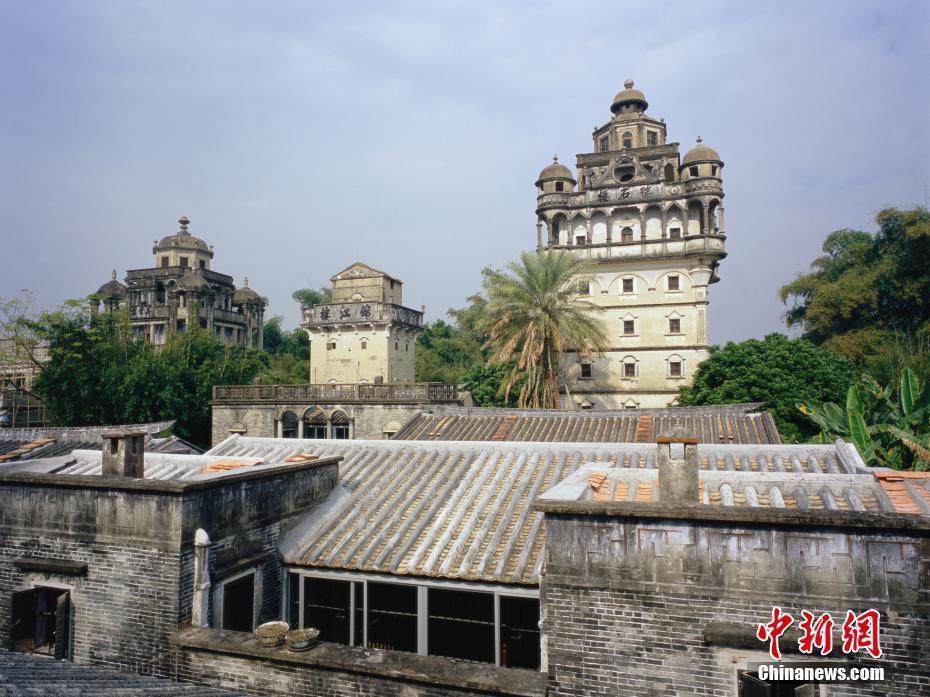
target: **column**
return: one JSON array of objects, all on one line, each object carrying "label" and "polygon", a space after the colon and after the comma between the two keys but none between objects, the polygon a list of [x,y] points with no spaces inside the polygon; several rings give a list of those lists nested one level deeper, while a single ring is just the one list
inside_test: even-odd
[{"label": "column", "polygon": [[297,430],[297,439],[304,439],[304,420],[302,417],[298,419]]},{"label": "column", "polygon": [[209,566],[209,548],[212,543],[206,531],[199,528],[195,533],[194,545],[195,549],[193,591],[191,622],[192,626],[209,626],[209,601],[211,585]]},{"label": "column", "polygon": [[606,242],[611,245],[614,242],[613,231],[613,210],[607,213],[605,218],[606,226]]},{"label": "column", "polygon": [[725,234],[724,217],[724,210],[722,206],[718,206],[719,234]]},{"label": "column", "polygon": [[646,219],[645,210],[641,209],[639,211],[640,230],[641,232],[641,239],[644,240],[646,239]]},{"label": "column", "polygon": [[593,242],[592,237],[592,226],[590,217],[585,218],[586,236],[586,244],[590,245]]},{"label": "column", "polygon": [[542,243],[542,225],[541,221],[537,221],[536,225],[537,235],[537,251],[541,251],[543,246]]},{"label": "column", "polygon": [[280,418],[275,421],[275,430],[277,438],[283,438],[283,422]]},{"label": "column", "polygon": [[709,208],[705,202],[701,200],[700,204],[701,208],[701,222],[702,234],[706,236],[709,232],[709,225],[708,221],[709,217]]},{"label": "column", "polygon": [[667,238],[667,208],[661,208],[661,229],[660,234],[662,239]]}]

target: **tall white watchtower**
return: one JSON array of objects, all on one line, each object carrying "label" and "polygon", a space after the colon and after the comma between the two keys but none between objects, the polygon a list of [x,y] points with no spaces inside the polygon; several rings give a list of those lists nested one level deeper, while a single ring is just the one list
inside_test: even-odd
[{"label": "tall white watchtower", "polygon": [[541,249],[565,249],[585,260],[585,275],[590,278],[589,300],[602,307],[610,349],[596,358],[571,351],[562,357],[562,372],[567,390],[566,405],[586,408],[665,407],[674,401],[679,387],[688,383],[707,352],[708,285],[718,280],[716,267],[726,255],[722,201],[722,162],[717,152],[697,139],[697,144],[680,159],[678,142],[667,143],[666,121],[645,114],[649,103],[629,79],[611,104],[612,119],[593,131],[593,152],[577,155],[576,174],[556,159],[539,174],[537,184],[537,246]]}]

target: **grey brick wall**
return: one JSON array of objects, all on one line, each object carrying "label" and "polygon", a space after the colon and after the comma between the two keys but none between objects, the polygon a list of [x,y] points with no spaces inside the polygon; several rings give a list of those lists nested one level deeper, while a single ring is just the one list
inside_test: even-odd
[{"label": "grey brick wall", "polygon": [[[217,570],[214,580],[223,580],[218,563],[237,564],[242,556],[257,558],[263,569],[263,620],[280,617],[283,572],[275,550],[280,530],[293,517],[307,513],[323,499],[336,483],[337,466],[334,462],[267,473],[259,471],[208,483],[114,481],[99,477],[40,475],[0,476],[0,642],[10,637],[10,606],[13,592],[39,585],[69,588],[72,596],[73,659],[144,674],[174,675],[174,652],[169,645],[169,636],[190,619],[193,585],[193,533],[202,526],[214,539],[211,558]],[[86,575],[58,575],[45,571],[22,571],[15,562],[22,558],[86,563]]]},{"label": "grey brick wall", "polygon": [[[926,602],[930,573],[930,540],[916,536],[865,531],[753,528],[726,524],[547,514],[546,575],[541,591],[548,641],[549,693],[554,697],[593,695],[664,697],[683,694],[734,697],[737,693],[737,670],[750,662],[769,661],[764,643],[756,650],[705,642],[703,630],[715,622],[743,627],[751,643],[756,624],[768,621],[774,604],[800,619],[800,611],[831,612],[838,621],[833,640],[840,642],[839,626],[848,610],[880,609],[884,656],[876,664],[887,669],[892,680],[871,686],[824,686],[825,695],[911,696],[930,693],[930,607]],[[788,632],[781,646],[796,645],[796,633]]]},{"label": "grey brick wall", "polygon": [[[170,674],[172,656],[167,649],[169,636],[176,630],[178,558],[172,551],[139,545],[98,542],[92,545],[62,536],[20,534],[4,535],[0,549],[0,612],[2,636],[8,637],[10,629],[10,601],[13,592],[39,585],[66,587],[71,591],[73,623],[73,655],[77,660],[145,674]],[[19,570],[12,562],[24,557],[85,562],[89,568],[86,576],[67,576]]]},{"label": "grey brick wall", "polygon": [[388,651],[376,655],[376,663],[366,651],[332,644],[323,644],[306,653],[293,653],[284,648],[269,649],[261,647],[246,634],[203,629],[186,629],[173,638],[178,647],[177,676],[178,680],[254,695],[277,695],[292,697],[465,697],[481,695],[496,695],[500,697],[545,697],[546,682],[544,674],[531,671],[498,668],[494,666],[461,662],[442,658]]}]

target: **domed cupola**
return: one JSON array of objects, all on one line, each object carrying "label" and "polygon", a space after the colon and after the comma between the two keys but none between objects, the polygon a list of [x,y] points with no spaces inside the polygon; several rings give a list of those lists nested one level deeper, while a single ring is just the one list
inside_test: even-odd
[{"label": "domed cupola", "polygon": [[128,293],[126,286],[117,280],[117,272],[113,269],[111,280],[104,284],[98,289],[96,294],[103,300],[114,299],[121,299],[126,297]]},{"label": "domed cupola", "polygon": [[610,109],[614,114],[631,112],[636,113],[645,112],[648,107],[648,103],[640,90],[634,89],[634,81],[628,78],[624,83],[624,89],[616,94]]},{"label": "domed cupola", "polygon": [[[117,280],[117,275],[116,270],[113,270],[111,280],[101,286],[95,294],[97,300],[102,301],[105,307],[109,311],[115,311],[128,301],[128,290],[126,286]],[[94,308],[96,312],[96,302]]]},{"label": "domed cupola", "polygon": [[688,151],[682,159],[680,170],[690,178],[708,176],[719,177],[724,163],[716,150],[703,144],[703,139],[699,136],[695,147]]},{"label": "domed cupola", "polygon": [[233,305],[244,306],[250,304],[263,304],[263,299],[259,294],[249,287],[248,282],[248,277],[245,277],[243,287],[236,290],[233,296]]},{"label": "domed cupola", "polygon": [[577,183],[568,167],[558,161],[558,156],[554,155],[552,163],[547,166],[541,171],[535,184],[539,189],[539,195],[555,193],[571,192]]},{"label": "domed cupola", "polygon": [[192,235],[188,229],[190,221],[185,215],[179,218],[180,230],[176,233],[163,238],[153,246],[157,266],[191,266],[205,269],[209,267],[209,261],[214,255],[212,248],[203,240]]}]

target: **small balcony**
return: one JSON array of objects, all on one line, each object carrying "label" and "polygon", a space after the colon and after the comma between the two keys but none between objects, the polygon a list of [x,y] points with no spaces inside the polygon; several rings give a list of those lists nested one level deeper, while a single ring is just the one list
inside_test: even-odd
[{"label": "small balcony", "polygon": [[558,249],[570,251],[576,256],[584,259],[596,261],[609,261],[621,259],[646,258],[656,258],[701,255],[709,255],[721,258],[725,257],[725,235],[721,234],[687,236],[679,239],[666,238],[639,240],[631,242],[615,242],[574,245],[549,245],[549,249]]}]

